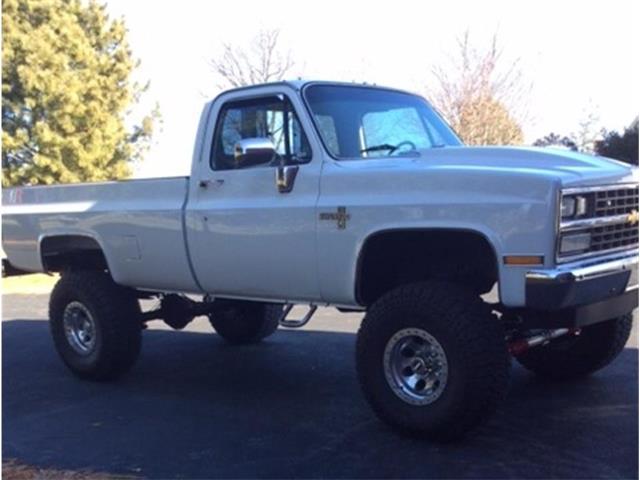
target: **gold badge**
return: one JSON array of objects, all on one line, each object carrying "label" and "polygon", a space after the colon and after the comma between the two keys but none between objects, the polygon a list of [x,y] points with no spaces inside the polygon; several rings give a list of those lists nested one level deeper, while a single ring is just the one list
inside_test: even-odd
[{"label": "gold badge", "polygon": [[627,218],[627,222],[633,225],[638,223],[640,219],[640,215],[638,211],[637,210],[633,210],[628,214]]},{"label": "gold badge", "polygon": [[347,208],[343,206],[339,206],[336,213],[332,212],[322,212],[319,216],[320,220],[324,220],[337,221],[337,229],[346,229],[347,225],[347,221],[352,217],[347,212]]}]

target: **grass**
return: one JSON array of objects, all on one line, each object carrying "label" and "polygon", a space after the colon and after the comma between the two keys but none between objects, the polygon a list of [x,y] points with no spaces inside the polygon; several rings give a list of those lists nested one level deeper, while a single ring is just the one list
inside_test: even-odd
[{"label": "grass", "polygon": [[45,294],[49,293],[58,279],[58,275],[34,274],[29,275],[13,276],[12,277],[2,278],[2,294]]},{"label": "grass", "polygon": [[100,473],[85,471],[75,471],[37,468],[25,465],[20,463],[15,460],[10,459],[2,462],[2,480],[97,480],[133,479],[136,477],[126,476],[116,476],[104,473]]}]

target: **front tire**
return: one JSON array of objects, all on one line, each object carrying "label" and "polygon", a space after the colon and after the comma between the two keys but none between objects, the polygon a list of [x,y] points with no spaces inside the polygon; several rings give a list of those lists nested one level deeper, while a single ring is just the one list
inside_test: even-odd
[{"label": "front tire", "polygon": [[507,391],[510,360],[507,350],[502,326],[478,296],[453,284],[429,282],[402,286],[384,295],[371,306],[359,330],[356,351],[356,362],[358,377],[365,396],[375,412],[383,421],[403,431],[421,434],[439,440],[456,439],[477,426],[493,412]]},{"label": "front tire", "polygon": [[52,291],[49,307],[50,327],[55,347],[63,361],[74,374],[82,378],[101,381],[115,379],[129,370],[137,360],[141,347],[141,329],[140,308],[136,297],[131,291],[114,283],[109,275],[99,272],[71,272],[63,274]]},{"label": "front tire", "polygon": [[213,313],[209,315],[210,323],[217,333],[229,343],[238,345],[256,343],[271,335],[277,330],[283,309],[282,305],[253,302],[228,300],[216,300],[216,307]]},{"label": "front tire", "polygon": [[606,366],[622,352],[628,340],[632,330],[632,313],[624,316],[582,328],[578,336],[570,336],[553,341],[545,346],[533,348],[516,357],[517,361],[526,368],[542,377],[554,380],[570,380],[588,375]]}]

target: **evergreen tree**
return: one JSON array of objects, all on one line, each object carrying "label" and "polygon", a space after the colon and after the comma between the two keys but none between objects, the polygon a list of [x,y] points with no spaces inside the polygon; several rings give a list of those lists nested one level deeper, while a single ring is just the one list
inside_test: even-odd
[{"label": "evergreen tree", "polygon": [[620,160],[634,165],[638,165],[639,155],[639,122],[637,117],[626,130],[621,134],[614,131],[606,133],[603,140],[596,143],[596,151],[599,155]]},{"label": "evergreen tree", "polygon": [[130,162],[141,156],[151,137],[155,114],[144,118],[140,124],[128,130],[124,117],[130,107],[137,102],[144,88],[132,82],[130,76],[136,65],[126,39],[127,31],[122,20],[110,20],[103,5],[77,0],[3,0],[2,12],[3,43],[2,50],[2,148],[3,185],[66,183],[118,179],[130,176]]},{"label": "evergreen tree", "polygon": [[566,136],[561,136],[557,134],[552,132],[542,138],[536,140],[533,144],[533,146],[540,147],[546,147],[548,146],[565,148],[574,151],[578,151],[578,147],[574,141],[570,137]]}]

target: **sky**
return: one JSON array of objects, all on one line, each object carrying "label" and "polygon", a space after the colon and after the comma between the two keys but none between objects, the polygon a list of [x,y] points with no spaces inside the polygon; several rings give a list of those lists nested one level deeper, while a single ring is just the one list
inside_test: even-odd
[{"label": "sky", "polygon": [[105,0],[112,18],[123,17],[129,32],[129,39],[134,56],[141,61],[135,77],[142,82],[150,81],[150,88],[130,118],[135,119],[158,103],[163,119],[162,129],[154,135],[153,145],[143,161],[135,167],[135,177],[189,175],[194,140],[200,113],[205,102],[219,92],[218,81],[209,64],[210,59],[220,55],[222,42],[246,47],[257,32],[263,29],[279,29],[281,50],[290,52],[296,64],[289,77],[374,83],[411,90],[427,97],[433,82],[430,72],[435,65],[446,65],[456,46],[456,39],[469,29],[471,42],[480,48],[487,47],[497,31],[505,65],[518,60],[526,84],[532,85],[527,106],[529,119],[522,125],[527,143],[552,131],[565,135],[576,131],[590,112],[596,114],[599,126],[620,131],[638,115],[640,82],[637,21],[639,17],[640,2],[616,0],[602,1],[541,0],[425,1],[396,0],[383,2],[373,1],[245,1],[182,0],[178,2],[144,0]]}]

